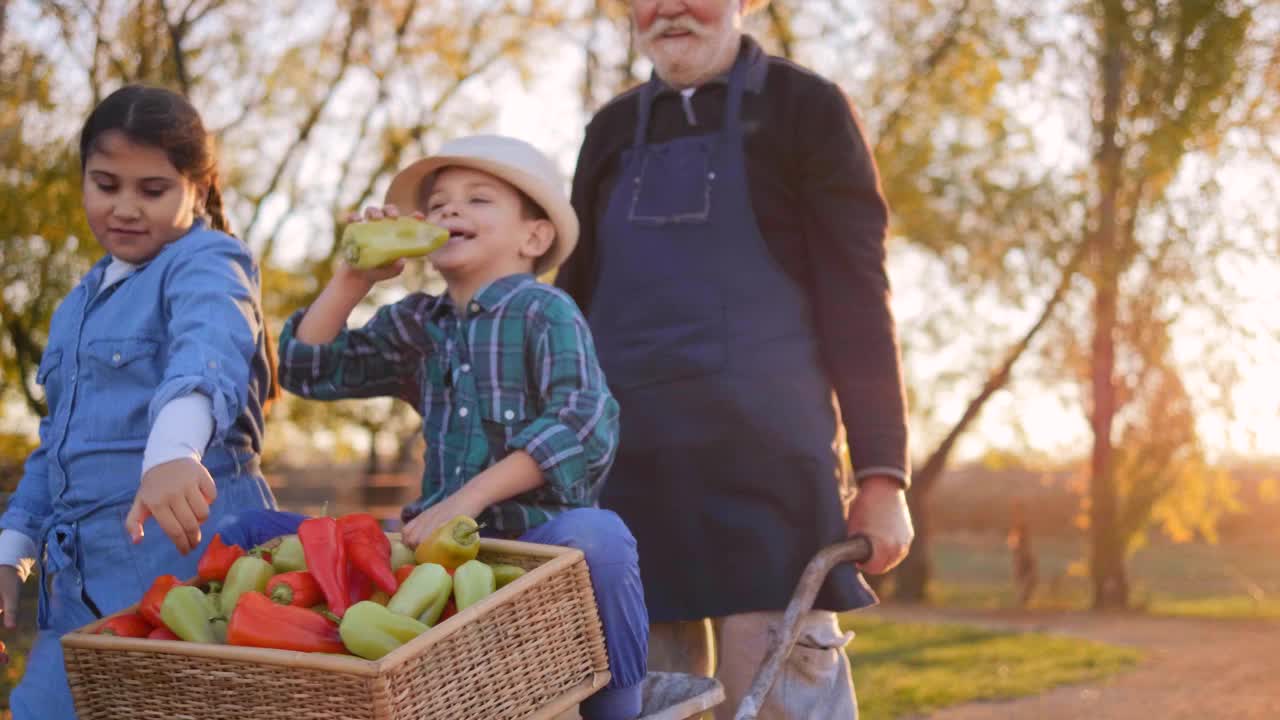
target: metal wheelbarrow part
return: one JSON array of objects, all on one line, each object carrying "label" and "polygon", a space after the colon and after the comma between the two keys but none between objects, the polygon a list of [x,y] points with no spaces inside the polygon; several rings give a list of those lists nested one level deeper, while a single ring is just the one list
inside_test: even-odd
[{"label": "metal wheelbarrow part", "polygon": [[[846,562],[859,563],[869,560],[872,554],[871,541],[864,535],[859,534],[820,550],[807,566],[800,579],[779,625],[771,629],[769,647],[746,696],[741,701],[735,715],[735,720],[755,720],[784,662],[789,656],[798,638],[798,622],[801,616],[812,608],[817,594],[832,569]],[[724,689],[717,679],[678,673],[651,672],[644,679],[642,688],[643,706],[639,720],[686,720],[694,718],[724,702]]]}]

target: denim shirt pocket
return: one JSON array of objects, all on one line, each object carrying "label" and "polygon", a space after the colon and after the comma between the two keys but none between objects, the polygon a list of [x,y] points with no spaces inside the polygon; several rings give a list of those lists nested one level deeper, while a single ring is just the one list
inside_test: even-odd
[{"label": "denim shirt pocket", "polygon": [[113,440],[145,438],[149,432],[148,411],[150,400],[163,379],[164,368],[160,356],[161,342],[150,338],[101,339],[88,342],[85,352],[91,368],[95,398],[88,410],[93,414],[86,426],[86,437],[95,440]]},{"label": "denim shirt pocket", "polygon": [[481,422],[492,462],[500,461],[509,454],[508,443],[534,420],[520,403],[500,400],[495,403],[490,397],[481,402]]}]

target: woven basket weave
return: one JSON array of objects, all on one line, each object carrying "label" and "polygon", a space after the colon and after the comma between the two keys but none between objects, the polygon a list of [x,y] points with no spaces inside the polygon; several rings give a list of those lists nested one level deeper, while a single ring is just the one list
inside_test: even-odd
[{"label": "woven basket weave", "polygon": [[578,549],[499,540],[482,540],[481,560],[519,565],[530,571],[488,597],[375,662],[348,656],[93,635],[103,619],[62,637],[69,684],[81,720],[212,718],[411,720],[503,720],[552,718],[603,687],[610,680],[602,631],[584,557]]}]

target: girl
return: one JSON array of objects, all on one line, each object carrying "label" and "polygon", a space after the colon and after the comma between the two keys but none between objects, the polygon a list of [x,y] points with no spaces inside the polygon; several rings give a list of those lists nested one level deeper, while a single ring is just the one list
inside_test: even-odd
[{"label": "girl", "polygon": [[39,427],[40,445],[27,460],[23,476],[0,521],[0,608],[6,628],[14,628],[19,586],[38,557],[41,563],[37,636],[22,680],[9,697],[14,719],[75,717],[59,643],[60,635],[137,601],[157,575],[190,576],[209,536],[200,526],[229,521],[241,510],[275,507],[259,468],[265,405],[278,393],[271,342],[266,338],[260,304],[259,272],[247,247],[228,234],[211,141],[196,110],[182,97],[168,90],[132,85],[112,93],[89,115],[80,137],[84,206],[89,226],[106,253],[62,302],[53,316],[36,380],[45,387],[49,410]]}]

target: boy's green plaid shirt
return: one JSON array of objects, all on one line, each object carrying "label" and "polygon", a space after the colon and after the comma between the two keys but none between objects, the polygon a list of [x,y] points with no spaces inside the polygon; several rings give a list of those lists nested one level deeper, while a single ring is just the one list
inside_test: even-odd
[{"label": "boy's green plaid shirt", "polygon": [[492,528],[512,536],[543,523],[560,510],[595,505],[617,445],[619,408],[608,390],[586,322],[569,296],[527,274],[504,277],[478,292],[466,309],[458,313],[448,295],[411,294],[397,303],[381,307],[365,327],[344,331],[330,343],[312,346],[297,340],[293,333],[305,310],[293,314],[279,338],[281,385],[300,396],[322,400],[390,396],[407,401],[421,413],[427,446],[421,498],[403,510],[405,521],[458,490],[467,480],[516,449],[528,452],[543,470],[546,485],[491,508],[482,518]]}]

